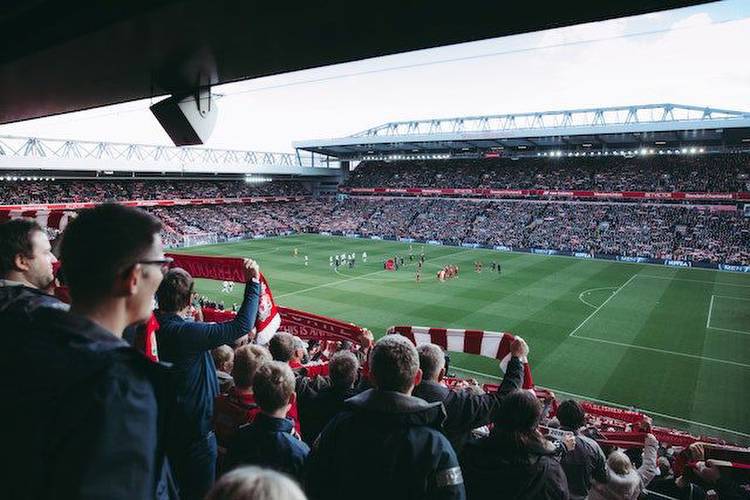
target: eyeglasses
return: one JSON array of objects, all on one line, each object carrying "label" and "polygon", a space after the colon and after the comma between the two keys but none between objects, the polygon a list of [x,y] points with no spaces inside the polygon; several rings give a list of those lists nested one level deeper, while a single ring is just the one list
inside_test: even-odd
[{"label": "eyeglasses", "polygon": [[144,264],[155,265],[159,265],[162,275],[166,275],[174,259],[167,257],[163,258],[165,259],[143,260],[138,261],[135,263]]}]

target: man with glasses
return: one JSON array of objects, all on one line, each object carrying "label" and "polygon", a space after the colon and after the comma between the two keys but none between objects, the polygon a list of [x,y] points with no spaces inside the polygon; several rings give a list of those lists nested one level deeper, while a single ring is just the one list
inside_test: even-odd
[{"label": "man with glasses", "polygon": [[168,498],[174,496],[164,451],[163,416],[165,412],[163,393],[167,376],[163,366],[149,361],[121,339],[123,329],[150,318],[153,298],[168,264],[163,253],[159,221],[142,210],[107,204],[83,212],[69,224],[63,236],[61,251],[63,270],[72,300],[70,312],[41,307],[21,322],[19,314],[4,321],[2,329],[6,344],[0,351],[0,397],[10,411],[0,413],[3,447],[11,458],[1,470],[4,495],[10,498],[89,498],[130,499]]},{"label": "man with glasses", "polygon": [[260,290],[260,272],[257,263],[250,259],[244,259],[245,286],[243,302],[233,321],[222,323],[205,323],[192,321],[189,314],[194,286],[193,277],[185,269],[173,268],[167,273],[156,294],[158,305],[156,317],[160,325],[157,335],[157,342],[160,359],[173,364],[174,378],[176,385],[176,407],[170,422],[171,437],[169,445],[169,455],[182,500],[203,499],[214,482],[217,453],[217,444],[213,426],[214,399],[219,395],[219,385],[211,350],[219,346],[233,343],[250,332],[254,325],[257,313]]}]

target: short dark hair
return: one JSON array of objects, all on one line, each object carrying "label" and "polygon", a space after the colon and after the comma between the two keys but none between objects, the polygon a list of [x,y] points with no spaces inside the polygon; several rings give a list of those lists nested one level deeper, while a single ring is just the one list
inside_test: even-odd
[{"label": "short dark hair", "polygon": [[284,332],[278,332],[269,340],[268,348],[272,356],[275,361],[288,362],[293,358],[295,350],[295,342],[294,338],[291,334]]},{"label": "short dark hair", "polygon": [[253,383],[253,392],[257,403],[263,411],[270,412],[276,411],[288,404],[292,394],[295,392],[295,380],[293,372],[287,363],[278,361],[271,361],[262,364],[255,375]]},{"label": "short dark hair", "polygon": [[374,346],[371,354],[370,369],[377,386],[381,390],[406,393],[413,384],[414,378],[419,368],[418,352],[412,342],[405,337],[397,334],[383,336]]},{"label": "short dark hair", "polygon": [[348,388],[352,387],[357,377],[359,366],[359,362],[356,356],[350,351],[339,351],[332,356],[329,365],[329,375],[333,386],[339,388]]},{"label": "short dark hair", "polygon": [[63,235],[61,249],[62,265],[66,281],[70,288],[70,294],[73,300],[94,300],[98,297],[109,295],[116,278],[133,265],[148,252],[161,228],[159,220],[142,210],[115,204],[104,204],[91,209],[82,211],[67,227]]},{"label": "short dark hair", "polygon": [[163,279],[156,293],[156,298],[160,311],[167,312],[175,312],[180,311],[190,304],[193,291],[194,283],[192,276],[182,268],[174,268],[169,270]]},{"label": "short dark hair", "polygon": [[0,224],[0,277],[5,277],[15,269],[15,259],[18,254],[31,257],[33,253],[31,238],[32,233],[39,231],[43,231],[42,227],[35,221],[28,219],[16,219]]},{"label": "short dark hair", "polygon": [[562,427],[572,430],[578,429],[584,425],[585,421],[585,412],[579,403],[571,399],[569,399],[562,402],[559,406],[556,415]]}]

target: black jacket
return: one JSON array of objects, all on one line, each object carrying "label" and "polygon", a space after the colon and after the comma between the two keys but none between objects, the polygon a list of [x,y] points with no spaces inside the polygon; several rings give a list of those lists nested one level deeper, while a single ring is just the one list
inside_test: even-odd
[{"label": "black jacket", "polygon": [[511,453],[508,446],[498,441],[493,431],[488,437],[467,444],[462,455],[462,465],[466,486],[467,497],[472,500],[494,500],[500,498],[510,500],[565,500],[569,498],[567,480],[560,464],[553,454],[553,449],[542,446],[531,446],[519,453]]},{"label": "black jacket", "polygon": [[48,307],[67,311],[69,306],[55,297],[41,290],[12,282],[4,280],[0,280],[0,318],[7,314],[23,314],[28,316],[40,307]]},{"label": "black jacket", "polygon": [[151,362],[120,339],[86,318],[51,308],[38,308],[31,321],[19,315],[3,318],[3,348],[0,352],[0,398],[5,409],[0,415],[1,442],[7,459],[2,470],[3,497],[17,499],[142,499],[175,497],[164,456],[163,395],[168,390],[165,366]]},{"label": "black jacket", "polygon": [[226,323],[207,323],[187,321],[176,314],[156,311],[156,316],[160,326],[156,334],[160,359],[173,364],[173,378],[176,389],[176,407],[174,425],[174,435],[179,446],[199,439],[211,432],[214,400],[219,393],[219,386],[214,363],[210,351],[219,345],[230,344],[247,333],[253,328],[258,309],[259,287],[258,282],[250,282],[246,284],[243,303],[234,320]]},{"label": "black jacket", "polygon": [[439,429],[445,416],[441,403],[427,403],[420,399],[394,392],[371,389],[346,401],[346,411],[338,414],[323,430],[308,459],[307,476],[307,493],[312,500],[331,500],[357,498],[361,500],[465,499],[465,493],[457,458],[449,442]]},{"label": "black jacket", "polygon": [[274,418],[259,412],[252,423],[242,426],[230,443],[226,460],[227,471],[240,465],[256,465],[270,468],[291,475],[301,482],[304,463],[310,450],[307,444],[292,435],[293,421],[286,419]]},{"label": "black jacket", "polygon": [[345,409],[345,401],[350,398],[356,395],[358,391],[352,388],[346,389],[341,389],[330,386],[324,388],[313,394],[305,398],[299,398],[298,403],[299,417],[304,426],[301,427],[302,437],[305,442],[311,445],[315,440],[323,429],[337,414]]},{"label": "black jacket", "polygon": [[561,460],[561,464],[567,478],[571,500],[584,500],[587,496],[592,484],[592,479],[604,484],[608,479],[608,473],[606,467],[606,459],[602,450],[596,441],[588,437],[576,433],[576,441],[574,449],[565,453]]},{"label": "black jacket", "polygon": [[470,437],[472,430],[488,424],[493,421],[500,408],[500,402],[503,396],[510,392],[523,386],[523,365],[517,357],[511,357],[502,384],[496,393],[478,395],[468,390],[450,390],[437,382],[424,381],[414,389],[413,396],[421,398],[428,402],[442,402],[445,408],[447,417],[443,427],[445,433],[459,456]]}]

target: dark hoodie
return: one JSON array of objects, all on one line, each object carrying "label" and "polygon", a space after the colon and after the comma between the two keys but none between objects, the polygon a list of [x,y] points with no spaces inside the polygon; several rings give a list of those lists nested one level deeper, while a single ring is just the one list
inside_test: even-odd
[{"label": "dark hoodie", "polygon": [[23,285],[23,284],[7,280],[0,279],[0,318],[4,318],[6,314],[17,313],[24,314],[28,316],[40,307],[49,307],[64,310],[68,310],[69,306],[55,297],[41,290]]},{"label": "dark hoodie", "polygon": [[357,498],[361,500],[375,499],[380,500],[465,499],[463,482],[456,455],[447,439],[440,430],[445,414],[442,403],[428,403],[418,398],[394,392],[371,389],[346,401],[346,411],[338,414],[323,431],[308,458],[307,477],[307,494],[314,500],[331,500]]},{"label": "dark hoodie", "polygon": [[462,459],[467,495],[471,500],[496,499],[500,498],[510,500],[567,500],[569,496],[567,480],[560,464],[554,456],[555,447],[545,441],[528,445],[526,449],[514,453],[493,432],[487,437],[469,444],[465,447]]},{"label": "dark hoodie", "polygon": [[141,499],[174,497],[164,456],[160,428],[163,409],[158,402],[164,390],[163,366],[152,363],[117,337],[86,318],[50,308],[38,308],[29,320],[18,315],[7,317],[3,325],[5,344],[0,352],[0,396],[6,410],[0,413],[1,441],[7,458],[0,479],[5,497],[17,499],[67,499],[74,498]]}]

